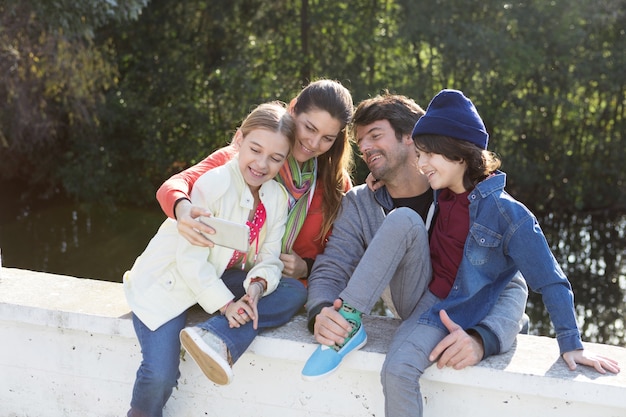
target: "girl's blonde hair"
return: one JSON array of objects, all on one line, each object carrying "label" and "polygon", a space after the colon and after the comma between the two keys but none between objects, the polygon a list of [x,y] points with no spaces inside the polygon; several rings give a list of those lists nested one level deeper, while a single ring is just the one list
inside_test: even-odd
[{"label": "girl's blonde hair", "polygon": [[274,132],[280,133],[288,138],[290,149],[292,148],[295,142],[295,135],[296,129],[295,120],[287,110],[285,103],[278,101],[272,101],[258,106],[245,118],[240,127],[241,132],[244,137],[250,132],[256,129],[262,129]]},{"label": "girl's blonde hair", "polygon": [[466,169],[463,179],[463,185],[466,190],[471,190],[481,181],[501,167],[501,162],[497,155],[490,151],[482,149],[472,143],[447,136],[435,135],[418,135],[413,138],[417,149],[421,152],[439,154],[451,161],[466,161]]}]

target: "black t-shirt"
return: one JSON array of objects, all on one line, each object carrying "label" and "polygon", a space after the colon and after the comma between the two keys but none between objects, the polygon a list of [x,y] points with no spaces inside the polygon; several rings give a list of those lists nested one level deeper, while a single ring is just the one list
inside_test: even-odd
[{"label": "black t-shirt", "polygon": [[427,215],[430,207],[433,202],[433,192],[430,188],[429,190],[422,194],[417,196],[412,197],[400,198],[392,198],[393,203],[395,208],[402,207],[406,207],[410,208],[419,214],[426,223]]}]

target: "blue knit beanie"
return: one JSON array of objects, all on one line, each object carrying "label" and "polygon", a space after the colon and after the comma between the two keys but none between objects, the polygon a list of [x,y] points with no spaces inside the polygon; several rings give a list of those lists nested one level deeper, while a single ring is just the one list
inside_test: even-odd
[{"label": "blue knit beanie", "polygon": [[440,92],[431,100],[425,113],[417,122],[413,129],[412,136],[428,134],[446,136],[473,143],[482,149],[487,149],[489,135],[481,118],[471,100],[464,95],[461,91],[449,89],[445,89]]}]

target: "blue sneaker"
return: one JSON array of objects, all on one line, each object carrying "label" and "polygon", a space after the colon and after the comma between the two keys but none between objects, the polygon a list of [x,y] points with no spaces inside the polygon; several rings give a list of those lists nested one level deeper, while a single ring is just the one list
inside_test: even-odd
[{"label": "blue sneaker", "polygon": [[333,349],[333,347],[322,345],[318,346],[317,348],[307,361],[302,371],[302,379],[310,381],[321,379],[334,372],[339,366],[344,357],[351,352],[359,349],[365,345],[367,341],[367,335],[362,324],[355,334],[338,350]]}]

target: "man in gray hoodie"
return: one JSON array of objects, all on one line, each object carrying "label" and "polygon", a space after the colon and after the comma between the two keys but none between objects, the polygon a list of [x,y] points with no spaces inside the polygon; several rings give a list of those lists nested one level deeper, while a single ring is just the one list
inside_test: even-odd
[{"label": "man in gray hoodie", "polygon": [[[306,363],[301,376],[308,380],[316,380],[336,371],[345,355],[363,346],[368,340],[358,312],[369,314],[385,289],[389,287],[394,310],[401,320],[408,318],[426,291],[432,275],[429,252],[428,231],[434,211],[433,193],[425,176],[418,171],[416,150],[411,135],[414,125],[425,112],[414,101],[404,96],[385,94],[361,102],[354,113],[351,135],[376,182],[373,192],[366,184],[354,188],[344,196],[340,213],[333,225],[333,231],[323,254],[318,256],[308,279],[308,325],[320,345]],[[506,352],[512,345],[521,328],[528,292],[524,279],[518,274],[507,287],[487,317],[474,328],[462,329],[442,313],[441,319],[451,333],[437,345],[431,354],[431,360],[437,360],[438,367],[449,366],[459,369],[475,364],[487,356]],[[367,270],[360,261],[364,257],[369,260]],[[379,258],[382,262],[370,262]]]}]

